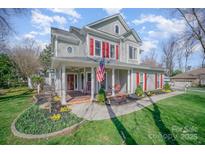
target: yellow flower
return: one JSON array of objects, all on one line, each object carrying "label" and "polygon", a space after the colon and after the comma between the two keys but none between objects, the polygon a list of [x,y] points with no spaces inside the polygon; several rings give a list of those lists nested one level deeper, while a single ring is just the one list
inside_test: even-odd
[{"label": "yellow flower", "polygon": [[54,115],[50,116],[50,119],[54,121],[56,121],[60,120],[61,116],[60,114],[52,114]]},{"label": "yellow flower", "polygon": [[68,112],[72,110],[68,107],[66,106],[65,106],[64,106],[60,108],[60,112]]},{"label": "yellow flower", "polygon": [[61,100],[61,97],[60,96],[56,96],[53,98],[55,102],[57,102]]}]

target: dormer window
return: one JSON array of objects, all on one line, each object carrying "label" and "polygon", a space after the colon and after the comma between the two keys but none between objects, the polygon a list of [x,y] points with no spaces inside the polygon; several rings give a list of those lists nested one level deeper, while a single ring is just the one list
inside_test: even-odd
[{"label": "dormer window", "polygon": [[119,34],[119,26],[117,25],[115,25],[115,33],[118,34]]}]

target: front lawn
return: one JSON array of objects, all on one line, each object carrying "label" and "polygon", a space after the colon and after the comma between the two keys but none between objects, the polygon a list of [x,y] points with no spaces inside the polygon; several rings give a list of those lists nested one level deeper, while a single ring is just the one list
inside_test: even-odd
[{"label": "front lawn", "polygon": [[12,135],[10,128],[11,123],[20,112],[31,106],[31,92],[24,88],[24,90],[16,90],[13,92],[8,92],[6,95],[0,96],[0,144],[205,144],[205,98],[204,93],[196,92],[191,92],[163,100],[154,105],[152,105],[141,110],[133,113],[115,118],[111,120],[91,121],[86,123],[77,131],[70,135],[65,135],[49,139],[33,140],[21,139]]}]

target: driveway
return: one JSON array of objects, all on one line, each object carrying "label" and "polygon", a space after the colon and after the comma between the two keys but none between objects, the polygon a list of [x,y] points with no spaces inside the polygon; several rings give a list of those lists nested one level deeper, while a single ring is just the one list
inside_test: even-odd
[{"label": "driveway", "polygon": [[72,112],[78,116],[79,117],[81,117],[87,120],[100,120],[114,118],[112,117],[123,115],[137,111],[151,104],[163,99],[174,96],[184,93],[185,92],[179,91],[175,91],[175,92],[153,96],[149,98],[147,97],[137,101],[133,101],[133,102],[121,105],[100,105],[96,103],[89,103],[75,104],[71,106],[72,110]]}]

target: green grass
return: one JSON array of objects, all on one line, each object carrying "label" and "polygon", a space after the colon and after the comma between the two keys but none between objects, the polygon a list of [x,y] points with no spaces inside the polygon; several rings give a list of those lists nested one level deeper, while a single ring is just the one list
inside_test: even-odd
[{"label": "green grass", "polygon": [[9,93],[5,96],[0,96],[0,144],[205,144],[205,98],[205,94],[198,92],[191,92],[163,100],[154,105],[152,105],[141,110],[133,113],[115,118],[111,120],[91,121],[86,123],[77,131],[70,135],[64,135],[49,139],[33,140],[20,139],[12,135],[10,128],[11,123],[19,113],[30,106],[31,106],[31,93],[25,89],[23,90]]}]

